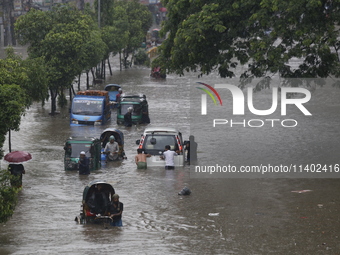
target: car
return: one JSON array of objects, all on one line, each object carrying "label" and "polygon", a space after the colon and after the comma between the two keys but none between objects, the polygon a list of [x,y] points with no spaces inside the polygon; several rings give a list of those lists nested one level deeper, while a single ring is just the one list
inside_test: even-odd
[{"label": "car", "polygon": [[162,155],[166,145],[170,145],[171,150],[176,151],[178,155],[175,158],[175,166],[180,167],[184,166],[185,158],[183,147],[184,145],[181,132],[175,128],[169,127],[149,127],[144,130],[144,132],[141,136],[141,139],[136,140],[136,145],[137,143],[139,149],[141,149],[146,153],[152,156],[147,158],[147,167],[160,166],[165,166],[165,162],[160,156]]}]

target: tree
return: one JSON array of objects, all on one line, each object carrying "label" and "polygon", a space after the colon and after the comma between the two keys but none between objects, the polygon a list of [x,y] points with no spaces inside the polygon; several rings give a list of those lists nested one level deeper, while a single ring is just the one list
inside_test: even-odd
[{"label": "tree", "polygon": [[114,11],[110,19],[111,21],[109,26],[105,26],[101,29],[103,41],[108,45],[108,52],[112,52],[114,55],[121,51],[128,42],[129,36],[129,21],[127,11],[125,7],[120,5],[114,7]]},{"label": "tree", "polygon": [[[84,44],[83,55],[83,56],[78,60],[82,62],[83,69],[86,70],[87,76],[88,78],[88,74],[91,68],[95,66],[107,55],[107,51],[108,47],[104,40],[103,40],[99,30],[93,30],[88,38],[87,42]],[[88,85],[89,84],[87,80],[87,87]]]},{"label": "tree", "polygon": [[[14,54],[13,48],[6,48],[6,59],[0,59],[0,120],[0,159],[3,158],[3,150],[2,150],[6,135],[11,130],[19,130],[21,117],[25,112],[26,108],[30,106],[35,101],[40,101],[44,102],[48,94],[47,93],[46,77],[44,71],[44,67],[38,58],[34,60],[30,59],[23,60]],[[0,222],[6,222],[12,215],[16,205],[18,189],[14,188],[10,186],[10,175],[8,170],[0,170]]]},{"label": "tree", "polygon": [[30,44],[28,50],[29,56],[33,58],[40,57],[44,60],[49,80],[49,88],[51,99],[51,112],[53,115],[56,111],[56,102],[58,94],[63,99],[63,91],[70,87],[75,77],[84,70],[89,68],[89,63],[93,64],[93,62],[103,58],[106,46],[101,39],[99,31],[97,26],[90,16],[68,5],[60,5],[55,7],[49,12],[30,10],[26,15],[20,16],[15,24],[15,28],[20,37],[20,44]]},{"label": "tree", "polygon": [[[38,74],[38,70],[44,70],[42,63],[37,60],[22,60],[19,56],[15,56],[13,48],[8,48],[6,51],[6,59],[0,59],[0,120],[1,118],[0,127],[0,147],[2,149],[6,134],[10,130],[19,130],[21,116],[25,113],[25,109],[31,105],[33,101],[44,101],[47,96],[47,92],[46,77],[44,72]],[[3,156],[3,151],[0,149],[0,160]]]},{"label": "tree", "polygon": [[[339,54],[340,44],[338,39],[340,14],[339,10],[340,2],[336,1],[303,0],[299,1],[254,0],[236,0],[232,1],[216,0],[206,0],[198,1],[184,0],[176,1],[164,0],[168,13],[160,34],[168,33],[168,37],[159,48],[160,55],[152,66],[158,65],[170,72],[183,75],[185,71],[194,71],[202,75],[217,71],[221,77],[236,77],[235,68],[239,65],[247,65],[246,71],[241,74],[240,78],[261,77],[278,72],[283,77],[291,78],[296,77],[326,77],[330,75],[339,75]],[[297,67],[290,66],[288,62],[294,58],[301,58],[301,64]]]},{"label": "tree", "polygon": [[9,171],[7,170],[0,170],[0,223],[3,223],[9,220],[9,218],[13,215],[14,211],[17,201],[17,194],[19,190],[18,188],[12,187],[11,188],[10,182],[11,176]]},{"label": "tree", "polygon": [[129,54],[133,53],[135,49],[140,47],[145,38],[147,31],[151,27],[152,23],[152,14],[145,5],[140,4],[137,0],[131,1],[121,1],[115,2],[113,20],[115,21],[114,24],[117,28],[117,22],[119,22],[119,17],[124,17],[124,21],[127,19],[127,22],[124,22],[124,27],[127,25],[128,40],[124,47],[123,52],[124,60],[124,66],[127,67]]}]

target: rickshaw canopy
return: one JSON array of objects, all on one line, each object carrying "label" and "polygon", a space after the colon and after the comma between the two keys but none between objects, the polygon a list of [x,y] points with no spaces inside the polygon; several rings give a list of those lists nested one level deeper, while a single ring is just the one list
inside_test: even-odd
[{"label": "rickshaw canopy", "polygon": [[83,192],[83,203],[88,202],[86,201],[90,198],[89,197],[94,191],[97,185],[101,185],[103,188],[102,187],[103,192],[110,194],[110,198],[114,193],[115,195],[115,191],[112,185],[102,180],[95,180],[86,185]]},{"label": "rickshaw canopy", "polygon": [[123,133],[119,130],[114,128],[106,128],[102,133],[100,137],[100,139],[102,143],[102,147],[105,147],[106,144],[109,140],[109,138],[112,134],[115,138],[115,140],[118,144],[119,145],[124,145],[124,137]]}]

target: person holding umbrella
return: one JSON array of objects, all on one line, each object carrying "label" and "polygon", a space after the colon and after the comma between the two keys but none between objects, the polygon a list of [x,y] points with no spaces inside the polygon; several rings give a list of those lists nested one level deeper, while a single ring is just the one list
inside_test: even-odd
[{"label": "person holding umbrella", "polygon": [[23,165],[21,164],[9,164],[8,169],[13,176],[10,181],[11,185],[11,186],[16,187],[22,187],[22,177],[24,173],[25,175],[25,170]]},{"label": "person holding umbrella", "polygon": [[32,159],[32,158],[31,154],[25,151],[14,151],[5,155],[4,160],[8,162],[9,164],[8,169],[13,176],[13,178],[11,178],[11,185],[14,187],[22,187],[22,175],[25,174],[25,170],[23,165],[20,163],[26,162]]}]

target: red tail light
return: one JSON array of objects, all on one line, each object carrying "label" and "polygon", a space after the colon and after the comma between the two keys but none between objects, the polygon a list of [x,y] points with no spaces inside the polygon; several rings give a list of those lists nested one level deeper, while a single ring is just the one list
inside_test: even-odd
[{"label": "red tail light", "polygon": [[144,136],[143,135],[140,141],[139,148],[140,149],[142,149],[144,141]]},{"label": "red tail light", "polygon": [[182,152],[182,146],[180,140],[178,136],[176,136],[176,139],[178,147],[180,152]]}]

